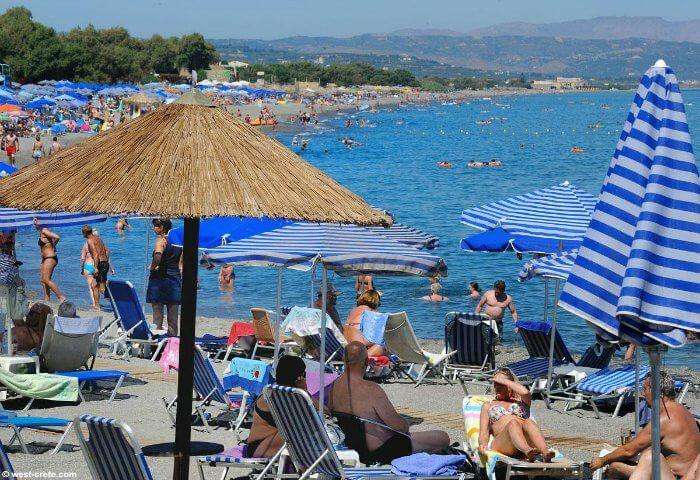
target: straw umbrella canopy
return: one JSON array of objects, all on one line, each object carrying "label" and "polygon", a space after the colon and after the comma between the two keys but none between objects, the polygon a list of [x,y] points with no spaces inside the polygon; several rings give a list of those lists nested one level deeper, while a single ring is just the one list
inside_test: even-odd
[{"label": "straw umbrella canopy", "polygon": [[154,216],[184,217],[184,226],[180,358],[174,478],[188,479],[191,412],[193,385],[193,359],[196,305],[197,253],[199,217],[224,216],[268,217],[319,222],[348,223],[363,225],[391,225],[391,217],[372,208],[358,196],[341,186],[277,142],[216,107],[202,94],[194,90],[181,97],[178,101],[63,150],[43,162],[29,166],[0,182],[0,205],[17,208],[56,211],[87,211],[111,214],[131,213]]},{"label": "straw umbrella canopy", "polygon": [[127,104],[140,105],[154,105],[162,102],[158,97],[144,93],[145,92],[139,92],[124,99],[123,98],[123,102]]}]

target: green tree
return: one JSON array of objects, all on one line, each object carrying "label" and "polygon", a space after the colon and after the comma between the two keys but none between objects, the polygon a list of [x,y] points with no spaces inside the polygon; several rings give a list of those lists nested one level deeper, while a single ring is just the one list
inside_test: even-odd
[{"label": "green tree", "polygon": [[206,69],[210,64],[219,60],[219,56],[215,49],[211,44],[207,42],[201,34],[196,33],[183,36],[180,40],[178,59],[177,63],[179,67],[184,67],[190,70]]},{"label": "green tree", "polygon": [[174,37],[165,38],[159,35],[153,35],[150,39],[146,40],[144,45],[149,55],[150,63],[155,73],[161,73],[172,74],[177,73],[178,69],[179,41]]}]

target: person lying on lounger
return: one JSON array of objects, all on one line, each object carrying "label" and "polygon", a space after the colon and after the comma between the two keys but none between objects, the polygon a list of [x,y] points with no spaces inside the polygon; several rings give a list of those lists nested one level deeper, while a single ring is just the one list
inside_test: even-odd
[{"label": "person lying on lounger", "polygon": [[384,391],[377,383],[363,379],[368,359],[367,350],[361,342],[353,341],[346,346],[344,357],[345,371],[334,383],[328,398],[329,411],[353,415],[385,426],[381,426],[374,423],[365,423],[366,441],[371,463],[389,464],[393,459],[419,452],[437,453],[449,446],[450,440],[446,432],[437,430],[417,432],[409,432],[409,425],[405,419],[399,415]]},{"label": "person lying on lounger", "polygon": [[[532,462],[539,461],[549,462],[554,456],[554,452],[549,449],[538,425],[530,418],[531,396],[530,391],[516,380],[512,371],[507,368],[500,368],[493,378],[494,391],[496,395],[494,400],[483,404],[481,411],[479,441],[479,451],[484,454],[489,450],[495,451],[514,458],[521,458]],[[489,440],[492,434],[494,439]]]},{"label": "person lying on lounger", "polygon": [[[660,417],[661,431],[661,480],[673,480],[677,478],[689,479],[696,459],[700,453],[700,430],[691,413],[681,404],[675,401],[675,387],[673,379],[665,372],[661,372],[661,413]],[[602,457],[595,457],[590,464],[591,471],[608,466],[607,477],[641,480],[652,479],[651,432],[651,423],[648,423],[634,439]],[[642,394],[647,404],[651,407],[653,400],[649,375],[644,379]]]}]

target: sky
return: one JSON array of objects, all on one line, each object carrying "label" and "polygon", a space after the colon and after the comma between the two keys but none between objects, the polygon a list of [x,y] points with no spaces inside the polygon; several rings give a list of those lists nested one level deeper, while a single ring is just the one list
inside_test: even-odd
[{"label": "sky", "polygon": [[383,33],[405,28],[442,28],[463,31],[504,22],[520,21],[544,23],[602,16],[643,15],[660,16],[668,20],[684,20],[700,18],[700,0],[544,0],[277,0],[0,0],[0,11],[13,6],[25,6],[33,12],[35,19],[60,31],[91,23],[98,27],[123,26],[136,36],[143,37],[157,33],[163,35],[179,35],[198,31],[209,38],[249,38],[272,39],[295,35],[326,36],[345,36],[364,33]]}]

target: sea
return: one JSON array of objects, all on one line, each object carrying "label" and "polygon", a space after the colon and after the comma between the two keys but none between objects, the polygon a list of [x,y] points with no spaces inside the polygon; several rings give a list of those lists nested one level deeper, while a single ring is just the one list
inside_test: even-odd
[{"label": "sea", "polygon": [[[449,301],[431,304],[419,298],[428,293],[428,279],[405,277],[376,277],[375,282],[382,295],[381,311],[406,311],[418,337],[439,339],[444,337],[445,314],[452,311],[471,311],[476,304],[467,296],[469,282],[475,281],[486,290],[498,279],[504,279],[522,320],[544,318],[544,282],[537,278],[520,284],[516,277],[527,257],[520,260],[512,253],[468,253],[459,249],[460,239],[476,231],[459,223],[461,210],[567,181],[595,195],[599,191],[633,97],[631,90],[589,93],[541,94],[473,99],[464,103],[438,103],[340,113],[324,117],[320,122],[297,131],[272,132],[283,143],[374,206],[391,211],[396,221],[438,236],[441,244],[432,252],[445,259],[449,275],[440,282]],[[220,291],[216,271],[199,270],[198,315],[220,318],[226,325],[233,319],[248,319],[250,307],[275,308],[276,274],[271,268],[241,267],[237,267],[234,292]],[[115,232],[115,218],[95,226],[110,249],[117,278],[130,280],[145,301],[146,271],[154,239],[148,219],[133,218],[131,231],[121,236]],[[89,306],[88,286],[80,273],[80,252],[83,241],[79,227],[56,230],[62,237],[58,247],[59,262],[54,278],[67,296],[81,307]],[[24,264],[21,271],[34,298],[41,299],[38,270],[39,260],[36,231],[20,231],[18,238],[18,257]],[[595,338],[585,321],[558,309],[558,328],[571,351],[579,355]],[[282,305],[308,305],[311,295],[311,272],[287,271],[283,275]],[[700,345],[670,351],[665,357],[666,364],[700,369]],[[330,275],[334,286],[341,291],[337,308],[343,318],[354,304],[354,279]],[[683,91],[692,135],[694,125],[700,125],[700,91]],[[503,163],[502,168],[467,168],[467,162],[496,159]],[[520,343],[507,312],[504,343]],[[340,141],[348,136],[358,143],[350,149]],[[292,144],[307,138],[309,146],[303,151]],[[438,168],[438,161],[452,162],[452,169]],[[571,153],[575,145],[583,149],[582,153]],[[347,118],[354,120],[350,128],[345,126]]]}]

